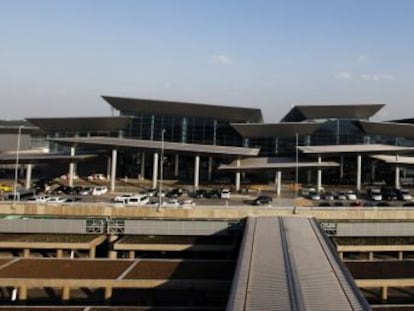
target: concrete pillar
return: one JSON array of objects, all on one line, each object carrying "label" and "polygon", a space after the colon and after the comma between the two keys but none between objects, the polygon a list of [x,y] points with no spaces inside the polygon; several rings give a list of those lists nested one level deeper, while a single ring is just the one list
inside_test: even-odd
[{"label": "concrete pillar", "polygon": [[141,175],[139,176],[141,176],[141,180],[145,179],[145,162],[146,156],[145,152],[142,152],[141,157],[141,173],[140,171]]},{"label": "concrete pillar", "polygon": [[107,179],[110,180],[111,178],[111,158],[109,157],[107,157]]},{"label": "concrete pillar", "polygon": [[398,254],[398,260],[401,261],[403,260],[403,251],[399,251]]},{"label": "concrete pillar", "polygon": [[362,159],[361,155],[358,155],[357,158],[357,174],[356,187],[357,191],[361,191],[361,179],[362,163]]},{"label": "concrete pillar", "polygon": [[23,285],[24,286],[20,286],[18,290],[18,297],[19,301],[23,301],[27,300],[27,287]]},{"label": "concrete pillar", "polygon": [[175,156],[174,171],[174,176],[176,179],[179,175],[179,156],[177,153]]},{"label": "concrete pillar", "polygon": [[61,249],[57,249],[56,252],[56,257],[59,258],[63,258],[63,250]]},{"label": "concrete pillar", "polygon": [[26,248],[24,249],[23,250],[23,257],[25,258],[29,258],[30,256],[30,249]]},{"label": "concrete pillar", "polygon": [[[318,168],[317,173],[317,192],[319,193],[321,191],[322,183],[322,172],[321,168]],[[318,156],[318,163],[319,163],[323,162],[321,160],[321,156]]]},{"label": "concrete pillar", "polygon": [[343,258],[343,252],[338,252],[338,255],[341,260],[343,260],[344,256]]},{"label": "concrete pillar", "polygon": [[108,257],[110,259],[117,259],[117,251],[115,250],[113,250],[113,244],[118,238],[118,236],[116,235],[108,235],[107,238],[107,242],[109,246]]},{"label": "concrete pillar", "polygon": [[381,287],[381,299],[384,303],[387,299],[388,289],[385,285],[384,287]]},{"label": "concrete pillar", "polygon": [[32,164],[27,164],[26,167],[26,174],[25,189],[27,190],[31,188],[32,171]]},{"label": "concrete pillar", "polygon": [[340,178],[342,181],[343,177],[344,173],[343,175],[344,158],[342,155],[340,158]]},{"label": "concrete pillar", "polygon": [[64,301],[68,301],[70,298],[70,287],[68,286],[64,286],[62,290],[62,300]]},{"label": "concrete pillar", "polygon": [[199,174],[200,160],[200,156],[198,155],[195,156],[194,169],[194,188],[195,190],[199,188]]},{"label": "concrete pillar", "polygon": [[[235,179],[235,183],[236,191],[240,191],[240,171],[237,171],[236,174]],[[237,167],[240,167],[240,159],[237,159],[236,162]]]},{"label": "concrete pillar", "polygon": [[401,167],[397,166],[395,168],[395,187],[396,189],[400,189],[400,168]]},{"label": "concrete pillar", "polygon": [[129,253],[129,259],[135,259],[135,251],[134,250],[130,250]]},{"label": "concrete pillar", "polygon": [[372,252],[369,252],[369,261],[373,261],[374,259],[374,252],[370,251]]},{"label": "concrete pillar", "polygon": [[275,184],[276,182],[276,193],[279,198],[281,194],[281,177],[282,175],[280,170],[279,169],[276,173]]},{"label": "concrete pillar", "polygon": [[111,169],[111,192],[114,192],[115,190],[116,171],[117,165],[117,151],[118,150],[114,149],[112,151]]},{"label": "concrete pillar", "polygon": [[[74,162],[70,162],[69,165],[69,186],[72,187],[73,187],[74,174],[75,174]],[[70,156],[73,157],[75,156],[75,147],[73,146],[71,147],[70,148]]]},{"label": "concrete pillar", "polygon": [[89,258],[93,259],[94,258],[96,257],[96,247],[91,247],[89,250]]},{"label": "concrete pillar", "polygon": [[154,153],[153,158],[153,169],[152,184],[152,188],[155,189],[157,188],[158,172],[158,160],[159,156],[158,153]]},{"label": "concrete pillar", "polygon": [[104,299],[106,300],[110,300],[112,296],[112,287],[105,287],[104,295]]},{"label": "concrete pillar", "polygon": [[213,158],[210,156],[208,159],[208,181],[211,181],[212,180],[212,176],[213,162]]}]

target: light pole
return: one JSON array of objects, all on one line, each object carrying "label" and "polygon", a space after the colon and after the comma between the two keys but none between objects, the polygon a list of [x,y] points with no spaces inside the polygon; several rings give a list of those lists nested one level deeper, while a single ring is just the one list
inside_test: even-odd
[{"label": "light pole", "polygon": [[163,176],[163,171],[164,153],[164,146],[165,134],[166,130],[164,129],[162,129],[161,134],[161,146],[160,165],[160,171],[159,190],[159,208],[161,207],[162,201],[162,194]]},{"label": "light pole", "polygon": [[23,127],[21,124],[18,128],[17,144],[16,153],[16,157],[14,177],[14,181],[13,200],[13,205],[15,205],[15,202],[17,198],[17,193],[18,175],[19,160],[20,150],[21,136],[21,132]]},{"label": "light pole", "polygon": [[295,138],[295,153],[296,157],[295,177],[295,188],[294,205],[293,214],[297,213],[296,212],[296,202],[298,195],[298,191],[299,185],[298,187],[299,179],[299,153],[298,147],[299,141],[299,137],[298,133],[296,133]]}]

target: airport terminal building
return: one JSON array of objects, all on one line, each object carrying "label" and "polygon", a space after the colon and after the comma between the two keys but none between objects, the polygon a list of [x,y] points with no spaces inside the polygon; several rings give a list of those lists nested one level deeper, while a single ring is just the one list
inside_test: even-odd
[{"label": "airport terminal building", "polygon": [[[13,154],[16,150],[16,134],[19,135],[20,164],[31,169],[40,163],[51,165],[58,163],[50,172],[61,174],[78,171],[78,174],[105,173],[113,179],[117,177],[147,178],[153,180],[154,186],[159,178],[192,181],[197,189],[200,182],[223,182],[235,184],[237,191],[242,183],[274,183],[280,186],[282,171],[284,182],[314,183],[320,185],[323,181],[327,183],[356,183],[357,189],[363,183],[385,180],[393,182],[395,168],[398,167],[398,180],[401,167],[405,178],[409,173],[411,148],[414,144],[413,118],[386,122],[373,122],[369,120],[384,106],[375,104],[359,105],[339,105],[295,106],[277,123],[265,123],[261,109],[255,108],[210,105],[169,101],[103,96],[103,100],[118,112],[117,116],[102,117],[54,118],[30,118],[22,122],[2,122],[0,126],[3,148],[0,160],[1,164],[11,164],[14,160]],[[28,150],[44,146],[49,152],[40,156]]]}]

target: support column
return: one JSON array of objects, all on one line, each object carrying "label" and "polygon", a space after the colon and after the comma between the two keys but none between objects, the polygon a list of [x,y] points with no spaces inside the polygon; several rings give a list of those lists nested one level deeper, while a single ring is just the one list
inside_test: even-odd
[{"label": "support column", "polygon": [[276,173],[275,184],[276,182],[276,193],[279,198],[281,194],[281,177],[282,175],[280,170],[279,169]]},{"label": "support column", "polygon": [[196,191],[199,187],[199,172],[200,160],[200,156],[198,155],[195,156],[194,169],[194,188]]},{"label": "support column", "polygon": [[108,257],[110,259],[117,259],[117,255],[119,253],[115,250],[113,250],[113,246],[114,242],[118,239],[118,236],[116,235],[109,235],[107,238],[107,242],[109,246]]},{"label": "support column", "polygon": [[62,300],[66,302],[67,301],[70,299],[70,287],[68,286],[64,286],[62,290]]},{"label": "support column", "polygon": [[23,250],[23,257],[25,258],[29,258],[30,256],[30,249],[26,248]]},{"label": "support column", "polygon": [[96,257],[96,247],[91,247],[89,251],[89,258],[90,258],[92,259]]},{"label": "support column", "polygon": [[106,300],[110,300],[112,296],[112,287],[105,287],[104,295],[104,299]]},{"label": "support column", "polygon": [[343,260],[344,256],[343,257],[343,252],[338,252],[338,255],[341,260]]},{"label": "support column", "polygon": [[111,169],[111,192],[114,192],[115,190],[115,182],[116,176],[117,158],[117,151],[118,150],[114,149],[112,151]]},{"label": "support column", "polygon": [[130,250],[129,253],[129,259],[135,259],[135,250]]},{"label": "support column", "polygon": [[401,261],[403,260],[403,251],[399,251],[398,254],[398,260]]},{"label": "support column", "polygon": [[[73,187],[74,174],[75,172],[74,166],[75,166],[74,162],[70,162],[69,165],[69,186],[72,187]],[[73,157],[75,156],[75,147],[73,146],[71,147],[70,148],[70,156]]]},{"label": "support column", "polygon": [[208,181],[211,181],[212,179],[212,174],[213,162],[213,158],[210,156],[208,159]]},{"label": "support column", "polygon": [[19,301],[23,301],[27,300],[27,287],[25,286],[20,286],[18,290],[18,297]]},{"label": "support column", "polygon": [[[235,180],[235,185],[237,193],[239,190],[240,192],[240,171],[237,171],[236,173]],[[240,167],[240,159],[237,159],[236,162],[237,167]]]},{"label": "support column", "polygon": [[111,178],[111,158],[109,157],[107,157],[107,179],[110,180]]},{"label": "support column", "polygon": [[395,168],[395,187],[396,189],[400,189],[400,168],[401,167],[397,166]]},{"label": "support column", "polygon": [[158,153],[154,153],[153,158],[153,169],[152,184],[152,188],[155,189],[157,188],[158,170],[158,160],[159,156]]},{"label": "support column", "polygon": [[387,296],[388,292],[388,288],[384,286],[385,287],[381,287],[381,298],[384,303],[386,301],[388,297],[387,298],[388,294]]},{"label": "support column", "polygon": [[63,250],[61,249],[57,249],[56,252],[56,257],[59,258],[63,258]]},{"label": "support column", "polygon": [[145,179],[145,162],[146,156],[145,152],[142,152],[141,157],[141,175],[140,173],[141,180]]},{"label": "support column", "polygon": [[357,158],[357,173],[356,188],[358,192],[361,191],[361,177],[362,163],[362,159],[361,155],[358,155]]},{"label": "support column", "polygon": [[32,164],[27,164],[26,167],[26,174],[25,189],[27,190],[31,188],[32,169]]},{"label": "support column", "polygon": [[[319,193],[321,192],[322,182],[322,172],[321,168],[318,168],[317,173],[317,192]],[[319,164],[323,161],[321,161],[321,156],[318,156],[318,162]]]},{"label": "support column", "polygon": [[374,252],[370,251],[372,252],[369,252],[369,261],[373,261],[374,259]]},{"label": "support column", "polygon": [[342,155],[340,158],[340,180],[342,180],[344,175],[344,169],[343,171],[344,162],[344,158]]},{"label": "support column", "polygon": [[177,153],[175,156],[174,171],[174,176],[176,179],[179,175],[179,156]]}]

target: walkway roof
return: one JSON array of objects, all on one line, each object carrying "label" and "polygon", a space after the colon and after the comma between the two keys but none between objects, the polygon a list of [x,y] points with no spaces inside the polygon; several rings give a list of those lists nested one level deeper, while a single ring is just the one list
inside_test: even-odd
[{"label": "walkway roof", "polygon": [[378,122],[360,121],[356,123],[366,134],[373,135],[378,135],[394,137],[399,137],[414,138],[414,124],[410,123],[405,123],[383,122]]},{"label": "walkway roof", "polygon": [[[55,162],[62,163],[78,162],[87,160],[98,157],[98,155],[90,154],[76,155],[74,156],[59,154],[37,153],[35,154],[19,154],[19,163],[22,164],[45,163]],[[16,163],[16,153],[8,153],[6,154],[0,154],[0,164],[12,164]]]},{"label": "walkway roof", "polygon": [[410,165],[414,165],[414,157],[403,156],[397,155],[399,156],[387,155],[372,155],[371,157],[375,159],[380,160],[388,164],[397,164]]},{"label": "walkway roof", "polygon": [[334,250],[314,219],[294,217],[261,217],[259,218],[248,218],[245,229],[235,273],[226,310],[230,311],[269,310],[281,311],[292,310],[316,310],[321,311],[370,310],[369,305],[363,297],[352,278],[337,256]]},{"label": "walkway roof", "polygon": [[296,162],[296,158],[272,157],[261,157],[259,158],[246,158],[240,160],[240,165],[238,166],[236,161],[234,161],[230,164],[221,164],[218,168],[219,170],[228,171],[237,171],[260,170],[266,170],[273,169],[277,170],[284,169],[293,169],[297,167],[302,168],[325,168],[336,167],[340,165],[335,162]]},{"label": "walkway roof", "polygon": [[174,115],[203,118],[208,118],[218,120],[222,120],[230,122],[263,122],[263,118],[261,110],[256,108],[249,108],[213,105],[190,103],[160,100],[129,98],[106,96],[101,97],[113,107],[118,110],[123,114],[129,114],[142,113],[151,114]]},{"label": "walkway roof", "polygon": [[90,147],[115,148],[133,148],[141,150],[160,152],[159,151],[163,148],[165,152],[174,152],[184,154],[195,154],[212,155],[225,157],[242,156],[257,156],[259,152],[259,148],[251,148],[227,146],[192,144],[171,142],[151,141],[147,140],[131,139],[108,137],[80,137],[78,138],[56,138],[49,140],[68,145],[79,144],[86,145]]},{"label": "walkway roof", "polygon": [[322,123],[316,122],[284,122],[280,123],[273,123],[275,124],[267,123],[263,124],[257,123],[252,124],[240,123],[232,123],[231,126],[242,136],[248,138],[294,138],[296,134],[301,135],[311,135],[315,130],[319,128]]},{"label": "walkway roof", "polygon": [[384,105],[374,104],[367,104],[363,105],[316,105],[296,106],[291,109],[285,116],[281,121],[284,122],[299,122],[307,120],[328,119],[368,119],[380,110]]},{"label": "walkway roof", "polygon": [[76,132],[99,131],[99,132],[106,131],[118,131],[127,128],[131,122],[133,118],[126,116],[122,116],[118,117],[82,117],[60,118],[28,118],[27,120],[31,123],[37,126],[43,130],[47,132],[51,132],[68,131]]},{"label": "walkway roof", "polygon": [[332,155],[349,154],[367,154],[390,153],[401,153],[412,152],[414,151],[414,147],[406,147],[390,145],[378,144],[355,144],[351,145],[330,145],[308,146],[299,146],[298,149],[306,154],[314,154],[319,155],[328,154]]}]

